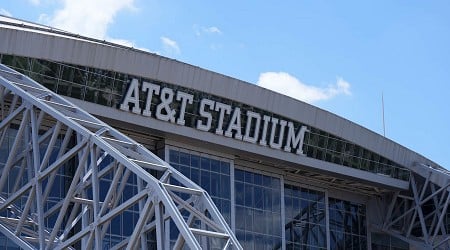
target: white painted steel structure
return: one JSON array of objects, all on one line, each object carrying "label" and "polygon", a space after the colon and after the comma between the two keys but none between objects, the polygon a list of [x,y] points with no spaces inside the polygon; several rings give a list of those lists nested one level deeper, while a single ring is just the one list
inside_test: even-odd
[{"label": "white painted steel structure", "polygon": [[[450,200],[450,173],[446,170],[430,167],[432,166],[421,164],[416,164],[411,168],[415,171],[411,174],[410,183],[410,188],[406,191],[397,191],[384,202],[389,205],[383,225],[382,230],[392,235],[403,239],[411,244],[423,249],[450,249],[450,236],[444,220],[447,215],[447,211]],[[418,232],[412,233],[413,228],[421,228]]]},{"label": "white painted steel structure", "polygon": [[[0,231],[19,246],[25,249],[70,249],[76,246],[86,249],[102,249],[102,243],[112,220],[134,205],[139,206],[139,217],[130,236],[115,245],[113,249],[125,249],[145,248],[151,234],[156,235],[157,249],[169,249],[167,229],[171,221],[180,232],[174,248],[181,249],[186,245],[191,249],[213,248],[218,249],[243,249],[237,240],[207,193],[201,188],[141,145],[27,77],[0,64],[0,146],[6,144],[5,135],[11,127],[18,130],[5,166],[1,169],[0,186]],[[56,184],[54,180],[58,173],[69,168],[71,164],[76,166],[73,177],[61,200],[54,202],[49,199],[49,194]],[[137,189],[132,193],[123,193],[128,180],[133,178],[137,181]],[[8,176],[13,167],[21,170],[12,186],[7,183]],[[62,142],[57,148],[57,157],[51,157],[58,139]],[[100,182],[101,177],[113,175],[110,182]],[[103,195],[101,190],[108,190]]]}]

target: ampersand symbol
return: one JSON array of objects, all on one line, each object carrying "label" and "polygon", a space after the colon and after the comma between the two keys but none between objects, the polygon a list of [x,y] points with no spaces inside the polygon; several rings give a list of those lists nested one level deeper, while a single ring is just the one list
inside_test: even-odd
[{"label": "ampersand symbol", "polygon": [[[157,106],[157,110],[156,115],[157,119],[165,121],[169,121],[173,123],[175,122],[175,118],[176,110],[172,110],[170,106],[173,100],[174,93],[172,89],[168,88],[163,88],[160,93],[161,103]],[[162,113],[163,109],[165,114]]]}]

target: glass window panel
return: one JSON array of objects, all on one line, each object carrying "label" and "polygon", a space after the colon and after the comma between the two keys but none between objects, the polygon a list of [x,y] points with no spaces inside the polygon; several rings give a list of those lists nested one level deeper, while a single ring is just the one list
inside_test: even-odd
[{"label": "glass window panel", "polygon": [[254,189],[254,208],[263,209],[263,188],[258,186],[255,186]]},{"label": "glass window panel", "polygon": [[319,229],[318,232],[318,243],[319,247],[324,248],[326,248],[326,226],[324,225],[317,228]]},{"label": "glass window panel", "polygon": [[263,179],[263,186],[267,187],[271,187],[271,177],[269,176],[265,176],[264,174]]},{"label": "glass window panel", "polygon": [[245,238],[246,245],[247,246],[243,248],[245,249],[253,249],[257,250],[254,248],[254,244],[253,233],[251,233],[247,232],[245,235],[246,239]]},{"label": "glass window panel", "polygon": [[320,150],[318,150],[315,158],[321,160],[323,160],[325,155],[324,151]]},{"label": "glass window panel", "polygon": [[[235,186],[236,190],[235,199],[237,207],[245,206],[246,216],[246,224],[245,231],[252,234],[254,240],[268,238],[270,239],[270,245],[264,244],[264,249],[268,249],[268,247],[273,247],[270,249],[281,249],[281,245],[279,243],[276,247],[274,242],[280,242],[281,238],[282,223],[281,222],[281,212],[279,206],[276,204],[281,204],[280,187],[276,189],[272,188],[272,182],[279,183],[279,179],[267,176],[263,174],[240,170],[235,170],[236,179],[235,180]],[[277,200],[275,207],[272,200]],[[238,188],[243,189],[243,192],[239,192]],[[259,246],[257,242],[253,243]],[[278,209],[273,210],[274,207]]]},{"label": "glass window panel", "polygon": [[245,231],[241,230],[236,230],[236,236],[239,241],[244,249],[245,249],[246,245],[245,244]]},{"label": "glass window panel", "polygon": [[122,95],[112,94],[111,97],[111,103],[110,107],[120,108],[119,107],[119,105],[122,103],[123,97]]},{"label": "glass window panel", "polygon": [[272,213],[272,224],[270,224],[272,228],[273,235],[281,237],[281,218],[279,214],[277,213]]},{"label": "glass window panel", "polygon": [[[319,247],[326,249],[325,213],[323,209],[319,211],[319,206],[324,208],[325,194],[322,192],[304,188],[297,187],[292,185],[284,185],[285,194],[292,194],[292,196],[285,196],[285,212],[287,221],[284,225],[292,225],[285,229],[286,243],[286,249],[319,249]],[[282,224],[278,221],[274,221],[273,224]],[[288,211],[290,208],[292,212]]]},{"label": "glass window panel", "polygon": [[195,168],[192,168],[191,171],[191,180],[200,185],[200,170]]},{"label": "glass window panel", "polygon": [[[219,159],[211,159],[206,156],[199,156],[197,153],[186,150],[182,151],[174,148],[169,150],[168,158],[169,163],[180,171],[184,175],[193,181],[198,184],[208,192],[227,222],[231,223],[231,196],[230,175],[222,173],[220,166],[229,167],[231,163],[225,162],[228,164],[222,164],[223,161]],[[219,168],[211,169],[211,161],[214,161]],[[240,187],[236,187],[238,190]],[[224,172],[229,172],[229,170]]]},{"label": "glass window panel", "polygon": [[134,214],[135,213],[128,212],[124,212],[123,215],[122,219],[123,221],[121,225],[123,226],[123,231],[121,235],[128,236],[129,236],[132,234],[134,227],[132,226],[124,226],[126,225],[130,225],[130,221],[131,223],[131,224],[135,225]]},{"label": "glass window panel", "polygon": [[258,185],[262,185],[263,184],[262,181],[262,175],[260,174],[254,174],[254,184]]},{"label": "glass window panel", "polygon": [[365,235],[367,234],[366,229],[366,221],[364,217],[365,217],[364,215],[360,215],[359,218],[359,223],[360,235]]},{"label": "glass window panel", "polygon": [[310,223],[307,228],[308,234],[308,244],[313,246],[317,246],[318,244],[318,228],[313,226]]},{"label": "glass window panel", "polygon": [[292,215],[293,217],[291,218],[300,218],[302,213],[302,210],[300,204],[301,204],[301,200],[297,198],[294,197],[292,201],[292,211],[293,211]]},{"label": "glass window panel", "polygon": [[265,233],[269,235],[273,235],[274,234],[273,221],[273,216],[271,212],[269,211],[264,211],[264,216],[266,223],[265,228],[266,232]]},{"label": "glass window panel", "polygon": [[191,167],[196,168],[200,168],[200,157],[196,155],[191,155]]},{"label": "glass window panel", "polygon": [[309,190],[309,195],[311,200],[314,201],[318,201],[319,199],[319,192],[318,192],[314,190]]},{"label": "glass window panel", "polygon": [[237,181],[244,182],[245,180],[244,175],[245,177],[245,172],[241,170],[237,169],[235,169],[235,180]]},{"label": "glass window panel", "polygon": [[206,170],[208,170],[209,172],[210,168],[210,159],[203,157],[201,159],[201,169]]},{"label": "glass window panel", "polygon": [[322,136],[319,137],[318,146],[321,148],[325,148],[326,142],[326,138]]},{"label": "glass window panel", "polygon": [[71,88],[72,84],[70,82],[60,81],[57,88],[57,93],[63,95],[69,96],[71,92]]},{"label": "glass window panel", "polygon": [[264,249],[265,247],[264,236],[260,234],[256,234],[254,239],[255,243],[255,249]]},{"label": "glass window panel", "polygon": [[262,210],[257,210],[259,209],[255,210],[253,215],[254,217],[253,222],[254,220],[254,231],[261,234],[265,233],[265,228],[267,224],[266,221],[270,219],[270,218],[264,216],[264,211]]},{"label": "glass window panel", "polygon": [[251,184],[247,184],[247,182],[244,186],[245,198],[245,206],[249,207],[253,207],[253,188],[254,188]]},{"label": "glass window panel", "polygon": [[224,218],[227,222],[231,222],[231,202],[232,201],[223,199],[222,198],[221,203],[222,201],[221,212],[224,217]]},{"label": "glass window panel", "polygon": [[285,196],[285,223],[287,224],[293,217],[293,209],[292,198],[288,196]]},{"label": "glass window panel", "polygon": [[253,184],[253,173],[251,172],[245,171],[244,173],[245,181],[246,183],[250,183]]},{"label": "glass window panel", "polygon": [[186,166],[180,165],[180,168],[179,169],[182,174],[189,178],[191,177],[190,170],[191,170],[190,168]]},{"label": "glass window panel", "polygon": [[180,165],[181,164],[189,166],[191,162],[190,161],[190,154],[183,152],[179,152]]},{"label": "glass window panel", "polygon": [[250,208],[245,208],[245,229],[248,231],[253,231],[253,210]]},{"label": "glass window panel", "polygon": [[280,179],[276,178],[273,178],[272,176],[271,180],[272,188],[274,188],[276,190],[280,190],[281,186],[280,187],[281,183],[280,185]]},{"label": "glass window panel", "polygon": [[298,187],[294,186],[293,187],[293,193],[295,198],[302,198],[307,199],[308,197],[308,189]]},{"label": "glass window panel", "polygon": [[169,161],[172,163],[179,163],[179,151],[174,150],[170,150],[169,153]]},{"label": "glass window panel", "polygon": [[326,161],[331,162],[332,158],[332,153],[330,151],[326,151],[325,158]]},{"label": "glass window panel", "polygon": [[245,221],[246,223],[245,216],[246,218],[245,208],[241,206],[236,206],[236,229],[240,229],[245,230]]},{"label": "glass window panel", "polygon": [[230,175],[230,164],[227,162],[221,162],[221,173],[228,175]]},{"label": "glass window panel", "polygon": [[96,103],[97,103],[99,94],[99,91],[96,89],[90,88],[86,88],[85,97],[85,99],[84,100],[89,102]]},{"label": "glass window panel", "polygon": [[[292,232],[293,228],[292,223],[287,224],[286,222],[285,229],[285,238],[288,244],[286,245],[289,246],[289,242],[293,240],[292,236]],[[287,247],[286,247],[287,249],[289,248]]]},{"label": "glass window panel", "polygon": [[243,185],[243,183],[236,182],[235,185],[235,199],[236,205],[242,205],[242,207],[245,203],[244,183]]},{"label": "glass window panel", "polygon": [[272,209],[272,197],[270,189],[263,189],[264,205],[264,209],[267,210],[271,211]]},{"label": "glass window panel", "polygon": [[366,217],[358,212],[361,210],[366,210],[364,205],[332,198],[329,198],[329,209],[330,227],[331,243],[330,249],[367,249],[367,243],[363,240],[366,236],[366,230],[361,228],[361,224],[365,224]]},{"label": "glass window panel", "polygon": [[211,192],[210,179],[210,172],[208,171],[201,171],[201,186],[209,193]]},{"label": "glass window panel", "polygon": [[285,184],[285,197],[290,196],[294,195],[293,194],[292,190],[292,186],[287,184]]},{"label": "glass window panel", "polygon": [[211,162],[211,166],[210,164],[211,170],[211,171],[215,172],[220,173],[221,169],[220,171],[220,162],[217,160],[212,159]]},{"label": "glass window panel", "polygon": [[71,92],[70,92],[69,96],[78,99],[82,99],[83,101],[82,97],[84,97],[84,86],[77,84],[72,84],[71,88]]},{"label": "glass window panel", "polygon": [[355,235],[353,235],[352,238],[352,249],[356,249],[354,250],[358,249],[359,250],[360,248],[360,244],[361,240],[360,237],[359,237]]},{"label": "glass window panel", "polygon": [[213,202],[214,202],[219,210],[220,211],[222,211],[222,204],[221,199],[216,197],[212,197]]},{"label": "glass window panel", "polygon": [[121,233],[121,225],[120,227],[121,223],[121,217],[117,216],[119,217],[115,217],[112,221],[110,229],[112,230],[110,232],[113,234],[120,235]]},{"label": "glass window panel", "polygon": [[211,172],[210,176],[210,188],[211,186],[210,195],[213,196],[219,196],[220,194],[220,174],[216,172]]},{"label": "glass window panel", "polygon": [[221,174],[220,177],[220,193],[222,197],[229,199],[231,199],[231,196],[230,191],[231,193],[230,186],[230,177],[226,175]]},{"label": "glass window panel", "polygon": [[[55,92],[57,84],[59,80],[57,77],[50,76],[46,75],[45,74],[45,73],[49,73],[47,72],[43,72],[44,74],[43,74],[37,73],[31,73],[30,75],[32,79],[42,84],[46,87]],[[51,72],[50,75],[55,75],[58,73],[54,72],[56,73]]]},{"label": "glass window panel", "polygon": [[330,249],[337,249],[337,241],[335,233],[336,232],[330,231]]}]

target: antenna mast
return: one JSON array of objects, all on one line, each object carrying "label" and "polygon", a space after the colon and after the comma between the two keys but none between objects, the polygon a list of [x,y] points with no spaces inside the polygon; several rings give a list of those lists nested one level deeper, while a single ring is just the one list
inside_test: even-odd
[{"label": "antenna mast", "polygon": [[383,130],[383,135],[385,138],[385,121],[384,106],[384,99],[383,90],[382,93],[382,114]]}]

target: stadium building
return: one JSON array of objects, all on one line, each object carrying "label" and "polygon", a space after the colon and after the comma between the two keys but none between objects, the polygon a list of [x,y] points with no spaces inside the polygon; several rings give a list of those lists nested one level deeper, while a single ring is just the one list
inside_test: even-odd
[{"label": "stadium building", "polygon": [[252,84],[158,55],[0,15],[0,194],[0,247],[4,249],[88,249],[136,249],[424,249],[449,249],[450,218],[448,213],[450,176],[447,170],[421,155],[359,125],[324,110]]}]

